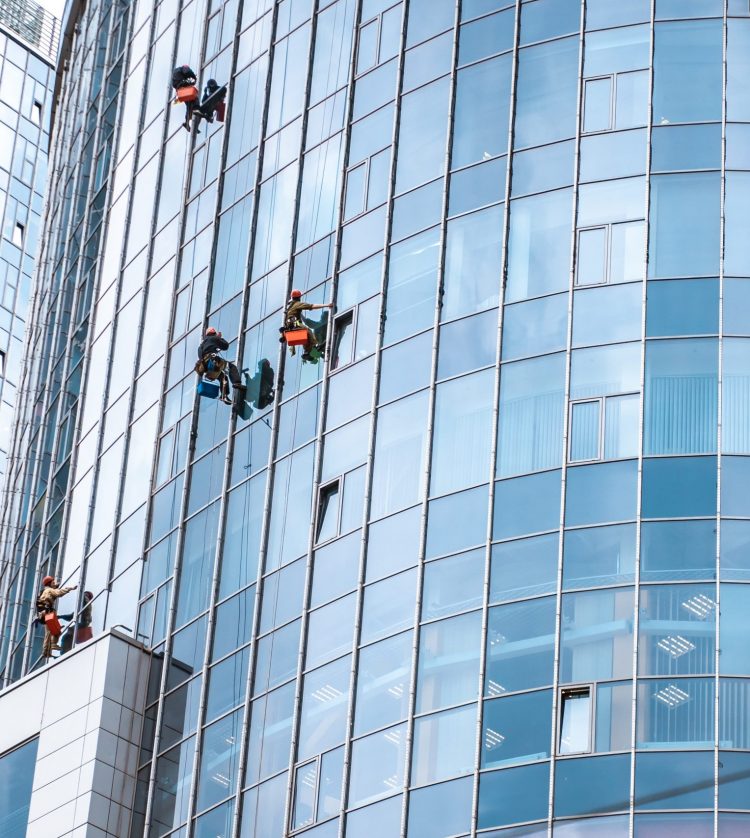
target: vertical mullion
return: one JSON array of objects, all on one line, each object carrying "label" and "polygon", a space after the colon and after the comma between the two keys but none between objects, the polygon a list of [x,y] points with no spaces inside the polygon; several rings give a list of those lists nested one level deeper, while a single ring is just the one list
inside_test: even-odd
[{"label": "vertical mullion", "polygon": [[646,158],[645,221],[642,242],[644,249],[643,259],[641,341],[641,352],[638,453],[636,498],[636,523],[634,589],[633,639],[632,644],[631,748],[629,811],[629,837],[634,835],[634,819],[637,725],[638,654],[640,617],[640,553],[642,529],[643,455],[645,412],[646,325],[648,278],[648,257],[650,236],[651,142],[653,130],[653,103],[655,28],[655,0],[650,0],[649,95],[647,114],[647,145]]},{"label": "vertical mullion", "polygon": [[721,548],[722,474],[724,341],[723,332],[726,220],[726,172],[728,41],[728,0],[724,0],[722,38],[722,112],[721,135],[720,226],[719,279],[719,319],[717,397],[717,493],[715,577],[716,581],[715,604],[716,633],[714,661],[714,829],[714,836],[719,836],[719,828],[720,736],[720,692],[721,688],[720,669],[721,633]]},{"label": "vertical mullion", "polygon": [[[432,342],[425,450],[424,456],[419,545],[416,572],[416,590],[412,645],[411,672],[405,745],[405,762],[403,788],[401,836],[406,838],[408,831],[412,750],[414,737],[420,632],[428,517],[433,439],[435,424],[437,364],[438,360],[440,323],[443,298],[448,205],[453,132],[452,127],[455,108],[458,49],[462,4],[462,0],[456,0],[451,60],[449,106],[446,130],[443,175],[444,180],[441,201],[441,216]],[[400,70],[402,75],[406,48],[404,41]],[[476,701],[476,712],[479,717],[479,696]],[[399,101],[399,113],[401,107],[402,91]]]},{"label": "vertical mullion", "polygon": [[499,407],[502,373],[502,348],[505,292],[507,284],[511,202],[512,164],[514,142],[515,112],[519,58],[521,7],[522,0],[516,0],[514,11],[514,27],[510,91],[505,182],[503,227],[500,264],[501,268],[501,284],[498,305],[498,316],[495,353],[495,378],[493,388],[493,404],[492,433],[489,463],[489,491],[486,530],[485,567],[483,586],[480,650],[478,680],[478,706],[475,749],[474,782],[471,816],[471,835],[475,836],[479,827],[478,820],[479,796],[481,776],[482,734],[485,707],[484,684],[486,673],[492,545],[494,524],[494,516],[500,411]]}]

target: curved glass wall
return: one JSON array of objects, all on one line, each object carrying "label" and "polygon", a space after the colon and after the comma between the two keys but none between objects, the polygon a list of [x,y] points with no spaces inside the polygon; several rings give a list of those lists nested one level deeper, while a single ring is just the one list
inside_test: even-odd
[{"label": "curved glass wall", "polygon": [[[87,4],[74,35],[57,128],[50,207],[28,375],[39,391],[19,421],[16,446],[30,455],[19,468],[3,514],[20,534],[6,552],[29,593],[47,570],[92,592],[93,630],[122,625],[155,650],[131,835],[260,836],[605,836],[743,835],[749,823],[747,705],[750,674],[742,621],[750,600],[749,462],[750,258],[744,231],[750,194],[750,8],[744,0],[527,0],[243,0]],[[269,404],[251,390],[244,418],[194,394],[193,354],[207,323],[222,330],[248,377],[273,369],[276,398]],[[229,86],[227,122],[188,136],[168,105],[170,68],[185,61]],[[326,359],[317,366],[287,356],[278,340],[284,302],[293,287],[313,303],[334,302]],[[17,595],[2,613],[8,641],[0,662],[8,682],[38,664],[40,641]]]}]

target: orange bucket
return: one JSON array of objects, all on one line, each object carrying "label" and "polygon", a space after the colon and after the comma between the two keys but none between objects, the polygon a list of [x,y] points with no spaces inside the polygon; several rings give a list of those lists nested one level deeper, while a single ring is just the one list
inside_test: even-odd
[{"label": "orange bucket", "polygon": [[309,334],[307,329],[294,329],[285,331],[284,336],[288,346],[300,346],[306,344],[309,339]]},{"label": "orange bucket", "polygon": [[177,89],[175,99],[176,102],[183,103],[192,102],[198,100],[199,96],[199,92],[197,88],[193,86],[188,86]]}]

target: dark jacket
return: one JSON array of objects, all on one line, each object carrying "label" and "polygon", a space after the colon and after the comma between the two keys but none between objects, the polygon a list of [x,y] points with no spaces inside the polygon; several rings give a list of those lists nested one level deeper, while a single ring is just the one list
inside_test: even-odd
[{"label": "dark jacket", "polygon": [[211,335],[204,338],[199,347],[198,352],[199,361],[207,355],[216,353],[227,350],[229,346],[228,342],[224,338],[217,335]]},{"label": "dark jacket", "polygon": [[190,86],[195,84],[197,78],[194,71],[186,65],[175,67],[172,74],[172,84],[173,88],[178,89],[182,87]]}]

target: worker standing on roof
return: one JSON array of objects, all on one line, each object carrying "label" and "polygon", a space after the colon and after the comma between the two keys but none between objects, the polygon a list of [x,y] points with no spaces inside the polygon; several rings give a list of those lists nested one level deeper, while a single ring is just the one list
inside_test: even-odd
[{"label": "worker standing on roof", "polygon": [[198,104],[199,96],[198,89],[195,87],[197,79],[195,72],[187,65],[182,65],[174,68],[172,75],[172,85],[176,94],[174,102],[181,102],[185,104],[186,110],[185,120],[183,124],[186,130],[190,131],[191,121],[195,110]]},{"label": "worker standing on roof", "polygon": [[[50,658],[53,650],[59,650],[60,646],[56,642],[60,634],[55,607],[55,600],[76,589],[77,586],[63,587],[61,589],[53,576],[45,576],[42,582],[42,589],[37,600],[37,616],[39,621],[45,625],[45,632],[42,652],[43,658]],[[54,619],[50,620],[50,615],[54,615]],[[54,632],[56,623],[57,633]]]},{"label": "worker standing on roof", "polygon": [[212,381],[218,381],[220,388],[220,399],[226,404],[232,404],[229,394],[229,385],[230,381],[235,390],[242,387],[242,383],[238,368],[235,364],[224,359],[219,353],[228,349],[229,345],[220,332],[213,327],[208,327],[205,332],[205,336],[198,349],[198,361],[195,368],[197,374]]},{"label": "worker standing on roof", "polygon": [[[304,347],[302,359],[306,361],[313,360],[310,353],[317,343],[314,332],[303,319],[301,312],[320,309],[332,308],[333,303],[313,304],[302,301],[302,292],[296,289],[291,292],[289,301],[286,308],[284,326],[281,331],[296,329],[306,329],[308,333],[308,340]],[[293,357],[296,352],[296,346],[290,346],[290,353]]]}]

